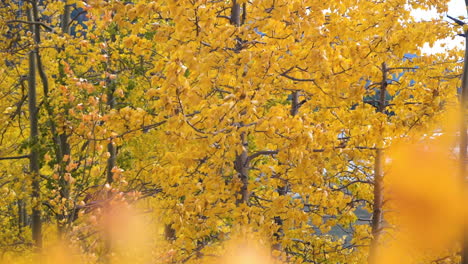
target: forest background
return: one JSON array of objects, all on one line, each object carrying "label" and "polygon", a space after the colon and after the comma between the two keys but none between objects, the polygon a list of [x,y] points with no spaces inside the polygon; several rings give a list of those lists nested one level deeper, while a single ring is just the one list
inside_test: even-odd
[{"label": "forest background", "polygon": [[[463,174],[466,149],[456,144],[466,144],[465,118],[460,118],[459,96],[462,92],[463,50],[455,46],[429,53],[421,52],[424,47],[449,38],[456,43],[467,30],[458,16],[453,24],[445,19],[448,1],[372,0],[323,1],[319,0],[184,0],[180,1],[52,0],[2,0],[0,6],[0,99],[0,263],[416,263],[468,263],[463,235],[466,216]],[[415,19],[411,10],[435,10],[438,15],[429,19]]]}]

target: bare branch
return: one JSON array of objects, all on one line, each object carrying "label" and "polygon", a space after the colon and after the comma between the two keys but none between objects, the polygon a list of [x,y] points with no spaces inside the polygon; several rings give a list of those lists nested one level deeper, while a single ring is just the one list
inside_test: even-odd
[{"label": "bare branch", "polygon": [[466,24],[466,23],[456,18],[452,17],[449,15],[447,15],[448,18],[452,20],[457,24],[460,26],[462,26]]},{"label": "bare branch", "polygon": [[294,81],[303,82],[314,82],[315,84],[315,79],[303,79],[294,77],[287,74],[291,69],[287,71],[280,74],[280,76],[281,76],[285,77]]},{"label": "bare branch", "polygon": [[14,160],[21,159],[25,159],[31,157],[28,155],[21,155],[23,156],[18,156],[4,157],[0,157],[0,160]]},{"label": "bare branch", "polygon": [[217,15],[217,17],[222,18],[228,19],[230,22],[231,18],[229,16],[221,15]]},{"label": "bare branch", "polygon": [[387,68],[387,71],[396,70],[416,70],[419,68],[415,67],[393,67],[391,68]]},{"label": "bare branch", "polygon": [[278,154],[278,150],[266,150],[262,151],[259,151],[255,153],[254,153],[248,157],[246,163],[247,163],[256,158],[262,155],[273,155]]},{"label": "bare branch", "polygon": [[50,31],[55,33],[55,30],[51,27],[47,25],[42,22],[27,21],[23,20],[10,20],[6,22],[8,23],[6,24],[18,23],[22,23],[30,25],[39,25]]}]

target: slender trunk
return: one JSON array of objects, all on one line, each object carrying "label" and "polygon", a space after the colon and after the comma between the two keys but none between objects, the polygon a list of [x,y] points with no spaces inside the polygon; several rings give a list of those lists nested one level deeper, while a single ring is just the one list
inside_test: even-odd
[{"label": "slender trunk", "polygon": [[241,137],[242,151],[236,157],[235,164],[234,164],[236,172],[238,173],[239,178],[241,181],[241,188],[238,199],[236,201],[237,206],[242,203],[248,204],[249,196],[248,183],[249,185],[249,169],[250,165],[248,159],[248,144],[247,137],[245,132],[243,132],[240,137]]},{"label": "slender trunk", "polygon": [[[371,226],[372,230],[372,239],[370,247],[369,263],[373,264],[377,263],[376,257],[379,245],[381,234],[383,230],[383,199],[384,201],[383,192],[384,187],[383,179],[384,175],[383,170],[383,149],[378,147],[375,154],[374,175],[374,189],[373,210]],[[380,95],[378,108],[378,112],[383,113],[385,112],[386,105],[386,101],[387,75],[387,67],[385,63],[382,63],[382,82],[380,88]]]},{"label": "slender trunk", "polygon": [[[38,143],[38,112],[36,104],[36,56],[37,48],[36,48],[29,52],[29,64],[28,87],[28,103],[30,127],[30,142],[31,146],[30,157],[30,164],[29,164],[32,183],[32,192],[31,196],[32,200],[32,216],[31,220],[32,230],[32,237],[36,248],[40,250],[42,247],[42,230],[41,215],[40,192],[39,162]],[[28,20],[33,23],[37,13],[37,3],[32,0],[32,9],[28,9]],[[39,25],[30,25],[30,32],[37,32],[39,29]],[[40,37],[34,34],[36,44]]]},{"label": "slender trunk", "polygon": [[23,199],[19,199],[17,203],[18,209],[18,234],[19,238],[22,238],[23,236],[24,227],[27,226],[27,214],[25,200]]},{"label": "slender trunk", "polygon": [[165,224],[164,229],[164,236],[166,241],[174,241],[176,238],[176,231],[172,226],[172,224]]},{"label": "slender trunk", "polygon": [[299,91],[294,91],[293,93],[292,91],[291,98],[292,102],[291,104],[291,108],[290,112],[292,116],[296,116],[298,114],[299,106],[300,108],[299,95],[300,97]]},{"label": "slender trunk", "polygon": [[246,10],[247,10],[246,8],[246,4],[245,1],[242,5],[242,15],[241,24],[245,24],[246,22],[247,13]]},{"label": "slender trunk", "polygon": [[[60,165],[59,180],[60,192],[59,192],[62,199],[68,199],[70,196],[70,185],[69,181],[67,181],[65,177],[67,163],[68,165],[71,159],[64,160],[65,155],[70,156],[70,147],[68,143],[68,137],[64,131],[62,134],[58,135],[58,141],[60,152],[58,155],[60,157],[56,160]],[[70,220],[69,218],[73,218],[73,214],[68,215],[68,219],[66,212],[68,207],[64,207],[61,211],[57,213],[56,220],[57,218],[58,237],[62,238],[65,232],[67,224]]]},{"label": "slender trunk", "polygon": [[241,136],[242,148],[243,149],[239,160],[243,163],[239,164],[241,165],[240,171],[239,171],[242,183],[241,191],[241,195],[242,203],[247,204],[248,204],[249,198],[249,173],[250,165],[247,159],[248,159],[248,144],[247,137],[245,133],[244,132]]},{"label": "slender trunk", "polygon": [[373,236],[370,249],[369,262],[372,264],[376,263],[376,257],[382,230],[383,214],[382,208],[383,202],[383,170],[382,166],[383,152],[380,148],[376,150],[375,158],[374,171],[374,198],[373,202],[372,227],[372,236]]},{"label": "slender trunk", "polygon": [[[64,156],[70,154],[70,148],[67,141],[67,136],[65,132],[59,134],[57,130],[57,126],[54,113],[49,100],[49,82],[43,65],[40,51],[38,47],[41,41],[41,34],[39,24],[34,27],[35,44],[36,43],[35,53],[37,65],[36,68],[42,83],[44,97],[43,101],[44,103],[44,107],[48,113],[50,130],[53,138],[54,143],[56,160],[60,167],[59,171],[60,179],[59,177],[60,194],[62,198],[68,199],[69,195],[69,183],[65,178],[65,168],[69,161],[64,161]],[[63,30],[67,31],[71,11],[68,5],[64,9],[63,20],[61,25]],[[65,212],[61,212],[56,215],[58,228],[59,237],[61,237],[64,229],[64,225],[62,222],[65,218]],[[39,16],[36,3],[33,7],[33,17],[34,21],[39,21]]]},{"label": "slender trunk", "polygon": [[[113,173],[112,171],[115,165],[116,157],[116,149],[115,145],[110,141],[107,145],[107,149],[109,153],[109,156],[107,160],[106,177],[106,183],[110,185],[113,181]],[[113,247],[113,241],[112,236],[113,229],[112,231],[108,225],[104,229],[103,239],[104,245],[104,251],[105,253],[103,257],[103,263],[111,263],[111,258]],[[107,95],[108,97],[108,105],[111,110],[114,106],[113,101],[114,100],[113,95],[113,90],[109,85],[108,87],[109,90]],[[105,214],[109,217],[111,213],[110,203],[107,203],[104,208]],[[112,192],[109,190],[107,193],[107,198],[110,199],[112,198]],[[106,83],[111,84],[110,79]]]},{"label": "slender trunk", "polygon": [[113,182],[113,174],[112,169],[113,169],[115,165],[116,155],[116,149],[113,143],[108,143],[108,144],[107,148],[110,155],[107,162],[107,183],[109,183],[109,184]]},{"label": "slender trunk", "polygon": [[[112,170],[116,165],[116,149],[115,145],[111,142],[107,144],[107,149],[110,155],[107,161],[107,180],[106,178],[107,183],[111,184],[113,181],[113,174]],[[114,107],[114,97],[113,95],[114,89],[111,89],[112,85],[109,79],[108,80],[108,88],[109,90],[107,96],[109,109],[113,109]]]},{"label": "slender trunk", "polygon": [[[107,146],[107,150],[109,154],[109,157],[107,161],[106,177],[106,181],[109,185],[114,181],[112,169],[116,166],[116,159],[117,151],[116,147],[113,142],[109,142]],[[107,103],[109,110],[114,109],[115,107],[115,99],[114,95],[116,83],[108,76],[106,77],[107,97]],[[108,59],[105,70],[109,75],[112,71],[112,65],[110,59]],[[112,34],[110,37],[111,41],[115,41],[115,36]],[[111,58],[110,53],[108,57]]]},{"label": "slender trunk", "polygon": [[[278,229],[274,234],[274,236],[278,242],[273,244],[272,249],[277,250],[282,250],[282,246],[279,242],[279,241],[284,234],[283,225],[283,219],[279,216],[275,216],[274,218],[274,222],[278,225]],[[300,93],[299,91],[295,91],[291,93],[291,106],[290,113],[293,117],[297,115],[301,104],[300,103],[299,99]],[[278,186],[277,191],[277,193],[281,196],[283,196],[287,194],[287,184],[285,184],[281,186]]]},{"label": "slender trunk", "polygon": [[231,23],[236,26],[239,27],[241,24],[241,16],[240,12],[241,10],[240,5],[241,4],[237,3],[237,0],[233,0],[232,2],[231,13]]},{"label": "slender trunk", "polygon": [[[107,62],[105,66],[105,72],[110,75],[105,78],[107,93],[107,102],[108,110],[115,109],[115,99],[114,94],[116,87],[116,82],[111,79],[110,74],[113,74],[112,67],[111,59],[111,54],[107,54],[108,58]],[[107,160],[106,175],[106,183],[110,185],[114,180],[114,175],[113,170],[116,165],[117,148],[111,140],[107,145],[107,149],[109,156]],[[106,263],[110,263],[113,249],[113,242],[112,235],[114,231],[107,226],[104,231],[104,253],[105,251],[104,262]],[[110,203],[107,204],[104,209],[106,214],[108,218],[111,213]],[[110,41],[112,42],[116,41],[114,33],[110,35]],[[112,192],[108,190],[107,194],[107,198],[110,199],[112,198]]]},{"label": "slender trunk", "polygon": [[[61,133],[57,135],[57,143],[59,151],[59,158],[56,162],[61,163],[61,176],[62,174],[60,185],[62,191],[61,193],[62,197],[68,199],[69,197],[69,193],[70,189],[69,182],[65,181],[63,176],[65,172],[65,168],[68,164],[70,160],[64,161],[63,160],[66,155],[70,156],[71,152],[70,146],[68,142],[68,136],[66,132],[65,128],[63,128]],[[65,4],[62,16],[61,27],[63,34],[69,34],[69,27],[71,11],[71,6],[67,4],[67,0],[62,0]],[[68,111],[64,110],[64,115],[66,115]],[[62,79],[66,76],[61,76],[60,79]],[[63,72],[59,73],[63,75]]]},{"label": "slender trunk", "polygon": [[69,29],[71,10],[71,6],[67,4],[67,0],[63,0],[64,4],[65,2],[64,11],[62,15],[61,28],[63,33],[65,34],[69,34]]},{"label": "slender trunk", "polygon": [[[249,192],[248,188],[249,180],[249,173],[250,165],[248,159],[248,143],[246,131],[240,134],[240,138],[242,147],[242,151],[236,155],[236,158],[234,163],[234,167],[241,181],[241,189],[236,200],[236,204],[238,205],[242,203],[248,204],[249,198]],[[235,0],[233,0],[231,10],[231,23],[237,27],[241,26],[241,7],[239,3]],[[244,4],[244,15],[246,11]],[[242,19],[245,20],[245,15]]]},{"label": "slender trunk", "polygon": [[[467,170],[466,166],[467,160],[468,134],[467,136],[467,119],[468,97],[468,31],[465,30],[465,48],[464,61],[462,81],[462,89],[460,101],[461,106],[460,109],[461,114],[460,115],[461,119],[460,120],[460,154],[459,158],[460,168],[460,183],[464,193],[466,190],[466,174]],[[467,224],[464,225],[463,232],[461,250],[461,264],[468,264],[468,228]],[[465,0],[466,7],[468,8],[468,0]],[[466,220],[462,222],[466,223]]]}]

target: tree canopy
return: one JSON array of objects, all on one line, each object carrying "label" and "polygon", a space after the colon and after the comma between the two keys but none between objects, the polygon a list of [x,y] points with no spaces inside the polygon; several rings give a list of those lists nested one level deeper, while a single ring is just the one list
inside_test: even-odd
[{"label": "tree canopy", "polygon": [[[434,54],[421,54],[422,47],[456,35],[458,29],[441,18],[449,1],[365,0],[324,1],[314,0],[233,0],[85,1],[9,0],[0,3],[0,114],[0,227],[0,261],[9,261],[20,252],[34,256],[49,251],[53,241],[65,241],[81,259],[76,263],[217,263],[240,247],[262,253],[273,261],[288,263],[376,263],[382,246],[392,242],[399,218],[391,216],[386,192],[388,161],[387,149],[399,141],[427,137],[441,130],[441,123],[458,104],[457,89],[460,85],[462,52],[456,49]],[[459,257],[456,247],[430,251],[412,263],[454,263]],[[439,18],[418,21],[410,15],[412,9],[437,9]],[[407,178],[422,172],[410,170],[411,163],[399,171],[411,171]],[[415,161],[414,166],[431,166]]]}]

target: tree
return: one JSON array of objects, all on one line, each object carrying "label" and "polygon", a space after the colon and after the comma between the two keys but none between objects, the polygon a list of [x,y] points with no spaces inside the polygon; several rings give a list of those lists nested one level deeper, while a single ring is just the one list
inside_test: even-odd
[{"label": "tree", "polygon": [[[223,254],[225,242],[247,232],[259,237],[278,260],[302,263],[364,263],[380,244],[388,240],[391,230],[386,228],[383,188],[385,150],[395,139],[408,136],[431,125],[454,101],[458,73],[456,53],[429,55],[419,54],[423,45],[454,34],[450,26],[441,20],[415,22],[406,7],[446,9],[445,2],[365,1],[178,1],[113,1],[60,1],[5,5],[1,11],[10,14],[2,20],[2,33],[9,38],[0,49],[5,56],[5,87],[14,87],[5,91],[4,119],[19,125],[3,127],[5,139],[11,147],[21,145],[31,154],[15,153],[15,147],[5,148],[5,171],[12,174],[4,184],[19,193],[31,193],[39,202],[33,204],[33,221],[48,229],[54,221],[64,238],[76,241],[87,254],[109,261],[113,248],[108,231],[101,233],[95,219],[104,219],[109,205],[123,201],[158,212],[154,217],[162,222],[166,240],[160,246],[162,251],[172,252],[167,262],[210,262]],[[30,158],[32,171],[38,176],[31,190],[14,185],[21,176],[17,169],[16,158]],[[22,199],[17,206],[21,213],[4,226],[25,222]],[[358,219],[355,211],[364,208],[373,213],[373,219]],[[36,74],[28,74],[31,91],[26,95],[23,75],[37,72],[39,79],[35,81]],[[35,104],[32,90],[36,82],[43,86]],[[22,50],[35,56],[29,69]],[[28,7],[37,11],[29,21],[24,17]],[[28,131],[37,143],[27,141],[23,131]],[[77,23],[77,16],[85,13],[88,20]],[[26,114],[38,123],[24,124]],[[33,236],[38,246],[37,228],[33,223]],[[26,100],[31,104],[28,112],[22,109]],[[406,53],[418,54],[415,58],[405,58]],[[10,197],[5,203],[14,206]]]}]

